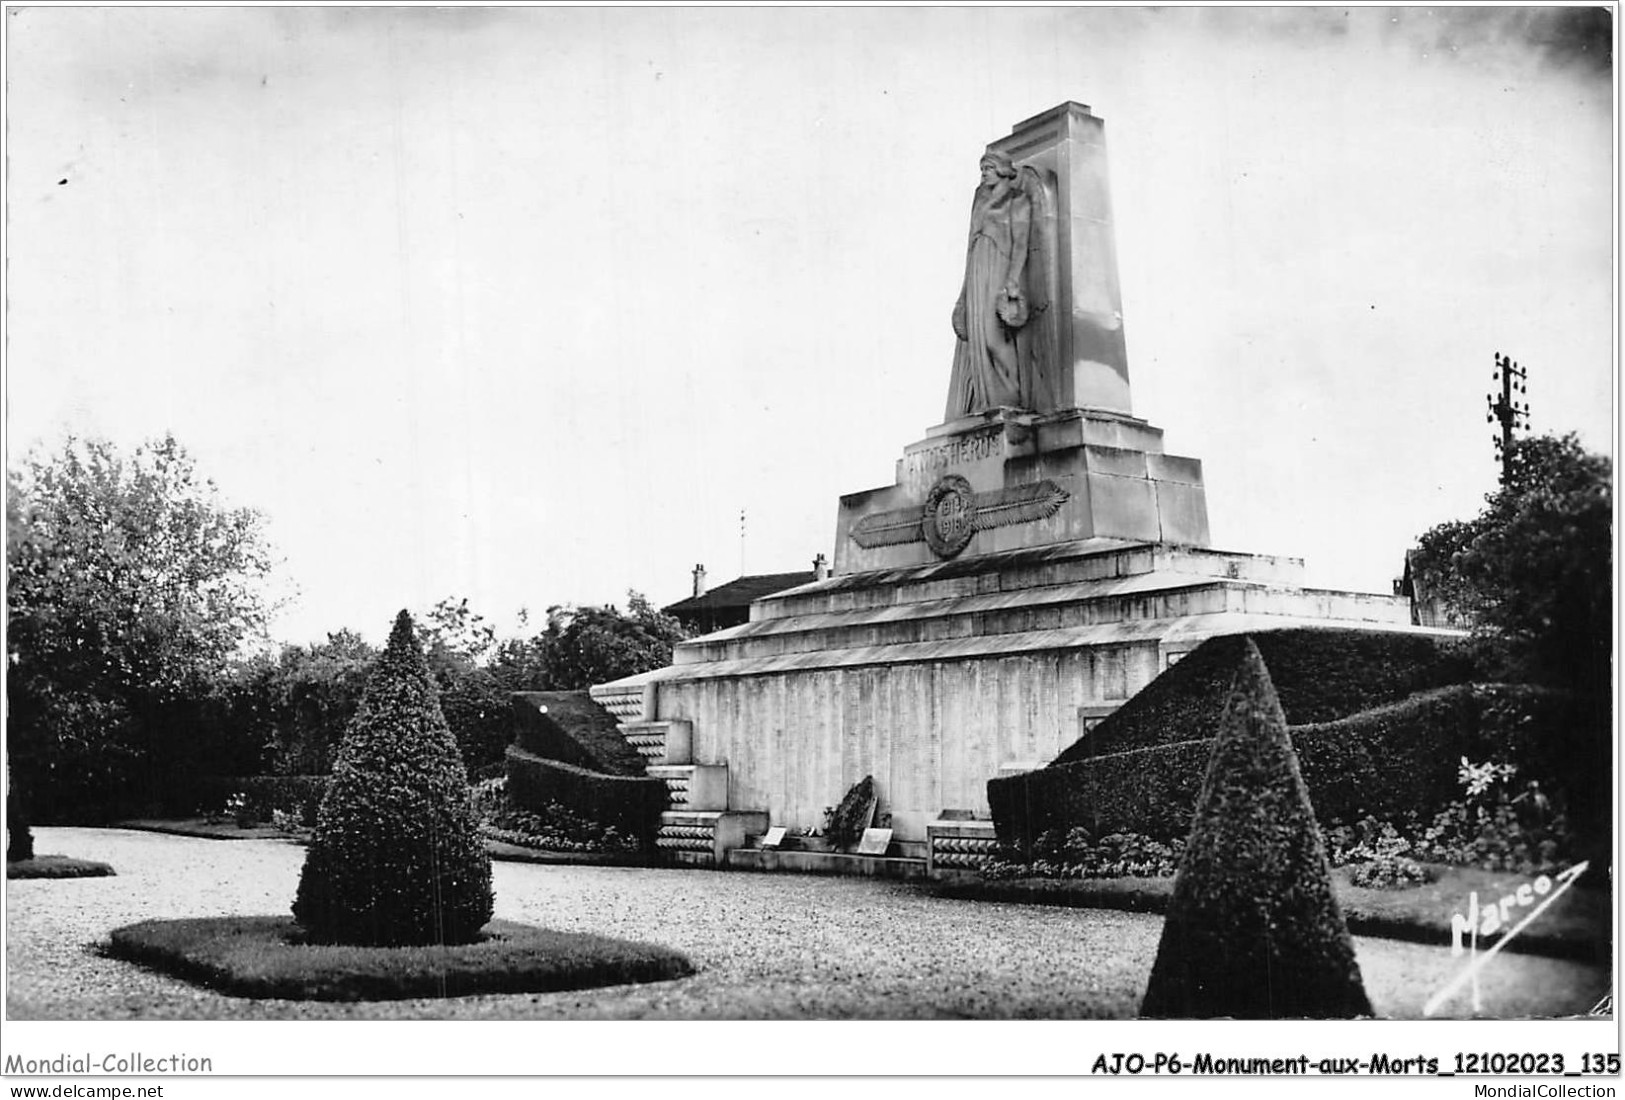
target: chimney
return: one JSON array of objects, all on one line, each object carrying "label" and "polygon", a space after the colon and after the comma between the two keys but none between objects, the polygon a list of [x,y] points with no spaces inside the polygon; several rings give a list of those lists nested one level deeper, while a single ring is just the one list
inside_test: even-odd
[{"label": "chimney", "polygon": [[813,560],[813,571],[815,580],[822,580],[827,579],[830,575],[830,568],[826,556],[822,553],[818,553]]},{"label": "chimney", "polygon": [[692,597],[698,597],[704,594],[706,590],[706,570],[703,564],[696,564],[692,572],[693,584]]}]

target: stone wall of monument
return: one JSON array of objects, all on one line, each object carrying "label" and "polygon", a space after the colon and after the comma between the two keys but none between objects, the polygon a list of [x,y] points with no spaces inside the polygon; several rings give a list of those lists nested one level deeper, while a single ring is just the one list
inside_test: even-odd
[{"label": "stone wall of monument", "polygon": [[987,811],[986,783],[1006,763],[1046,763],[1079,737],[1085,715],[1119,705],[1158,673],[1158,645],[1150,643],[1014,654],[992,659],[906,663],[664,682],[658,692],[658,716],[692,721],[694,759],[728,764],[730,807],[771,808],[773,825],[821,826],[824,807],[835,805],[850,786],[867,774],[876,777],[882,812],[892,812],[899,839],[909,839],[943,808]]}]

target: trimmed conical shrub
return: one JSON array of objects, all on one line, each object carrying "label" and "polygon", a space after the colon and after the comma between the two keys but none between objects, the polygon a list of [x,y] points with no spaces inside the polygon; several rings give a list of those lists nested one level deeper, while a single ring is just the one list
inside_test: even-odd
[{"label": "trimmed conical shrub", "polygon": [[1279,702],[1259,652],[1249,638],[1224,711],[1178,874],[1141,1013],[1146,1017],[1329,1018],[1371,1015],[1349,933],[1332,891],[1329,864]]},{"label": "trimmed conical shrub", "polygon": [[312,941],[364,945],[415,945],[472,942],[493,914],[491,866],[474,819],[466,770],[438,702],[437,693],[408,614],[402,611],[367,683],[359,709],[346,730],[319,813],[293,905],[293,915]]}]

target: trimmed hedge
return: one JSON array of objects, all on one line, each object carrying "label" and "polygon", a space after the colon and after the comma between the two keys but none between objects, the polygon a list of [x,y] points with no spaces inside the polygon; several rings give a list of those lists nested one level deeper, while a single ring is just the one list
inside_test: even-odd
[{"label": "trimmed hedge", "polygon": [[1179,867],[1140,1016],[1171,1018],[1346,1018],[1372,1015],[1350,936],[1333,891],[1330,870],[1313,809],[1279,702],[1258,651],[1248,643],[1212,749],[1196,811],[1196,820]]},{"label": "trimmed hedge", "polygon": [[[1269,670],[1289,726],[1332,721],[1433,688],[1463,683],[1472,679],[1473,667],[1459,641],[1428,636],[1341,629],[1294,629],[1251,634]],[[1164,743],[1206,739],[1214,736],[1247,636],[1223,636],[1202,643],[1055,759],[1052,766]]]},{"label": "trimmed hedge", "polygon": [[[1577,698],[1525,685],[1462,685],[1427,692],[1334,722],[1291,727],[1290,733],[1319,818],[1324,822],[1355,821],[1369,813],[1383,819],[1412,813],[1430,816],[1461,795],[1458,772],[1461,756],[1479,762],[1495,757],[1519,763],[1518,784],[1532,779],[1568,802],[1571,824],[1586,836],[1602,836],[1609,825],[1609,768],[1594,758],[1608,747],[1606,731],[1586,733]],[[989,781],[988,794],[1000,843],[1028,852],[1042,831],[1084,826],[1097,836],[1116,831],[1138,832],[1162,841],[1185,837],[1212,739],[1198,739],[1117,753]]]},{"label": "trimmed hedge", "polygon": [[618,776],[642,776],[646,774],[643,758],[620,732],[615,717],[591,699],[586,691],[567,692],[516,692],[511,695],[515,743],[525,752],[541,758],[558,761],[603,774]]},{"label": "trimmed hedge", "polygon": [[1212,747],[1211,738],[1124,752],[1058,767],[1051,767],[989,781],[987,790],[999,844],[1029,854],[1040,833],[1082,826],[1098,837],[1113,832],[1135,832],[1163,841],[1184,837],[1189,831],[1192,810]]},{"label": "trimmed hedge", "polygon": [[85,860],[59,855],[40,855],[22,859],[13,860],[8,857],[6,864],[6,879],[62,879],[112,876],[116,874],[112,866],[104,862]]},{"label": "trimmed hedge", "polygon": [[1411,812],[1431,814],[1462,793],[1457,774],[1462,755],[1481,760],[1493,749],[1479,745],[1476,693],[1469,684],[1423,694],[1335,722],[1292,728],[1291,735],[1320,818],[1327,821],[1353,821],[1370,814],[1386,819]]},{"label": "trimmed hedge", "polygon": [[1355,820],[1368,813],[1382,818],[1413,812],[1431,814],[1462,794],[1458,771],[1463,755],[1475,763],[1497,758],[1518,765],[1515,788],[1531,780],[1567,802],[1571,823],[1585,833],[1607,828],[1611,810],[1608,730],[1587,730],[1579,698],[1531,685],[1491,685],[1473,684],[1429,692],[1337,722],[1295,727],[1291,733],[1322,820]]},{"label": "trimmed hedge", "polygon": [[492,867],[473,814],[471,793],[463,760],[438,704],[438,694],[408,613],[401,611],[383,653],[373,665],[360,707],[345,733],[303,865],[293,905],[293,916],[312,942],[378,946],[472,943],[493,914]]},{"label": "trimmed hedge", "polygon": [[557,803],[571,812],[636,838],[651,838],[658,828],[660,815],[668,806],[666,783],[654,777],[604,774],[558,760],[546,759],[518,746],[509,746],[506,756],[508,769],[507,796],[514,805],[539,813],[550,803]]},{"label": "trimmed hedge", "polygon": [[218,812],[228,799],[239,792],[247,799],[247,814],[260,823],[269,821],[274,810],[297,814],[302,825],[314,825],[319,807],[327,789],[328,777],[324,775],[287,775],[289,776],[207,777],[199,781],[199,792],[196,809],[204,814]]},{"label": "trimmed hedge", "polygon": [[113,930],[106,952],[236,996],[295,1000],[356,1001],[545,992],[674,979],[695,973],[686,956],[657,945],[492,920],[478,939],[467,944],[381,947],[311,944],[302,937],[300,928],[286,917],[242,916],[145,921]]}]

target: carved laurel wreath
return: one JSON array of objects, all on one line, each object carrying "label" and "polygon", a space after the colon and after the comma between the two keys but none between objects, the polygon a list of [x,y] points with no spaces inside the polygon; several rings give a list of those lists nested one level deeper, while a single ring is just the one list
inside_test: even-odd
[{"label": "carved laurel wreath", "polygon": [[863,548],[905,544],[924,540],[939,557],[952,558],[964,549],[974,532],[1035,521],[1053,515],[1071,495],[1049,478],[1034,483],[985,492],[974,492],[962,476],[949,474],[940,479],[932,488],[924,504],[867,515],[851,527],[850,538]]}]

